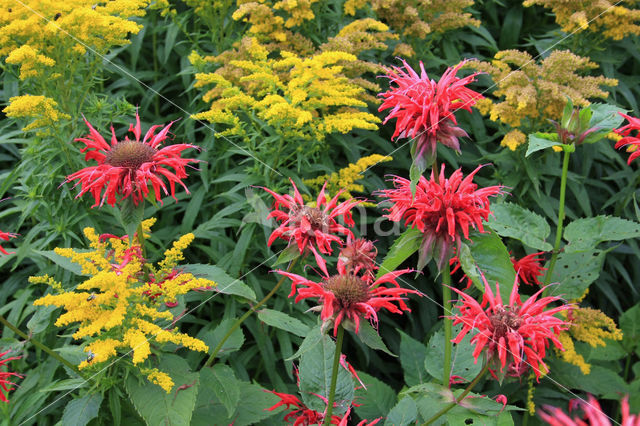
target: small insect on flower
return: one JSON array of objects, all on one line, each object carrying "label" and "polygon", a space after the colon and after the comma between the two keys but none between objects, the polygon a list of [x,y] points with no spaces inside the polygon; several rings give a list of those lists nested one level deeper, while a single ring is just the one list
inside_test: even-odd
[{"label": "small insect on flower", "polygon": [[90,301],[94,300],[96,296],[95,293],[92,292],[86,300],[89,301]]},{"label": "small insect on flower", "polygon": [[90,350],[89,349],[87,357],[87,361],[88,363],[92,362],[95,357],[95,354]]}]

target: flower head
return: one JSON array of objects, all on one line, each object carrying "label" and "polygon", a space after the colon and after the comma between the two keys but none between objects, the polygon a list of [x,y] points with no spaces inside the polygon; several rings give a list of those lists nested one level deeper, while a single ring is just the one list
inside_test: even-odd
[{"label": "flower head", "polygon": [[453,172],[450,178],[445,178],[443,165],[438,179],[434,179],[433,170],[429,180],[421,176],[413,196],[409,180],[396,176],[392,178],[396,189],[379,190],[378,195],[388,198],[392,205],[388,210],[387,218],[397,222],[404,220],[407,226],[420,230],[424,235],[420,250],[419,270],[432,258],[436,259],[440,270],[452,255],[455,247],[459,249],[462,235],[468,240],[470,227],[484,232],[483,223],[491,212],[488,197],[502,193],[502,186],[493,186],[479,189],[472,181],[474,176],[482,166],[477,168],[465,178],[460,169]]},{"label": "flower head", "polygon": [[[624,137],[615,144],[616,149],[625,146],[630,145],[635,148],[635,149],[629,157],[628,160],[628,164],[629,164],[640,155],[640,150],[636,149],[640,146],[640,137],[638,137],[638,131],[640,131],[640,119],[621,113],[619,114],[627,120],[628,120],[628,124],[618,129],[615,129],[614,132]],[[636,136],[631,136],[631,131],[636,131]]]},{"label": "flower head", "polygon": [[467,333],[476,329],[477,333],[470,341],[476,346],[473,355],[476,361],[486,347],[489,363],[500,364],[500,371],[507,367],[507,374],[519,376],[531,367],[538,381],[541,373],[548,371],[544,359],[549,339],[557,348],[562,349],[562,345],[557,337],[561,331],[568,329],[570,324],[552,315],[568,309],[569,305],[562,305],[545,311],[546,306],[561,299],[557,297],[545,297],[538,299],[544,288],[540,290],[523,303],[519,297],[517,279],[514,284],[508,306],[503,304],[497,283],[495,296],[485,279],[485,291],[481,305],[472,297],[457,289],[453,288],[461,297],[460,314],[452,316],[454,325],[462,324],[462,330],[451,342],[460,343]]},{"label": "flower head", "polygon": [[542,263],[545,260],[539,256],[545,253],[543,251],[525,256],[519,260],[512,257],[510,259],[519,278],[524,284],[529,285],[535,284],[539,286],[542,285],[538,278],[544,275],[546,268],[542,267]]},{"label": "flower head", "polygon": [[356,275],[362,271],[362,279],[372,282],[375,276],[375,272],[378,268],[375,263],[375,259],[377,255],[377,250],[372,241],[364,239],[353,239],[348,236],[346,245],[341,250],[338,259],[338,269],[342,269],[351,274]]},{"label": "flower head", "polygon": [[[371,283],[359,276],[347,272],[343,267],[339,267],[338,274],[325,277],[322,282],[317,283],[295,274],[282,271],[275,271],[293,280],[290,298],[297,292],[295,302],[309,298],[318,298],[321,305],[321,318],[326,326],[333,324],[335,336],[340,324],[346,321],[352,322],[354,326],[354,331],[358,333],[361,318],[372,320],[376,327],[378,320],[377,312],[383,308],[391,312],[400,314],[404,311],[410,312],[403,296],[407,294],[421,294],[417,291],[400,287],[396,280],[398,276],[412,271],[408,269],[389,272]],[[391,284],[390,288],[382,286],[386,283]]]},{"label": "flower head", "polygon": [[[326,183],[322,188],[317,198],[315,207],[306,205],[295,184],[291,181],[294,191],[294,196],[288,194],[280,195],[267,188],[263,188],[275,198],[274,209],[267,218],[274,218],[282,224],[272,233],[268,241],[269,247],[278,238],[285,240],[291,245],[295,243],[302,255],[307,249],[314,254],[317,263],[321,270],[327,275],[326,262],[318,252],[330,255],[332,252],[331,243],[336,242],[342,246],[342,239],[338,233],[353,239],[353,233],[346,227],[338,223],[337,219],[341,217],[347,226],[355,226],[350,210],[360,202],[351,199],[338,204],[339,192],[329,200],[325,192]],[[279,210],[281,205],[287,210]]]},{"label": "flower head", "polygon": [[397,118],[395,131],[392,138],[417,138],[414,153],[414,160],[435,155],[437,141],[460,152],[458,138],[468,136],[464,130],[458,127],[454,112],[461,108],[471,112],[471,108],[482,95],[465,86],[475,80],[476,73],[460,79],[456,74],[466,61],[447,69],[438,82],[428,77],[421,61],[420,64],[420,76],[403,60],[404,69],[394,66],[387,70],[387,78],[398,86],[378,95],[385,99],[378,111],[392,108],[382,124],[393,118]]},{"label": "flower head", "polygon": [[[538,414],[543,421],[552,426],[610,426],[618,423],[614,421],[603,412],[597,399],[590,394],[587,401],[580,399],[575,399],[570,402],[570,408],[579,407],[583,412],[583,418],[576,417],[570,418],[562,409],[546,405],[543,406],[543,410],[539,410]],[[630,415],[629,410],[628,396],[624,396],[621,403],[622,418],[620,426],[640,426],[640,415]]]},{"label": "flower head", "polygon": [[[14,376],[20,378],[24,377],[18,373],[6,371],[6,372],[0,371],[0,401],[8,402],[6,395],[2,391],[7,393],[14,388],[10,387],[16,384],[9,381],[9,377]],[[0,368],[6,365],[6,363],[10,361],[19,359],[21,357],[11,357],[4,359],[0,359]],[[8,350],[0,354],[0,358],[1,358],[8,354]]]},{"label": "flower head", "polygon": [[[85,122],[89,129],[87,137],[75,139],[87,146],[80,151],[85,153],[85,161],[95,160],[99,165],[87,167],[68,176],[65,182],[78,181],[74,186],[81,185],[81,190],[76,199],[89,191],[95,200],[94,207],[103,205],[105,201],[113,207],[116,203],[119,194],[120,201],[130,197],[136,205],[151,192],[147,186],[151,183],[157,201],[161,202],[161,192],[175,198],[175,183],[179,184],[189,193],[188,189],[181,179],[188,177],[184,167],[191,163],[199,160],[181,158],[182,151],[189,148],[198,148],[194,145],[186,144],[177,144],[159,148],[160,144],[167,138],[172,121],[155,135],[155,130],[162,125],[153,125],[140,141],[141,133],[140,118],[136,112],[136,125],[131,124],[129,130],[136,138],[131,141],[127,135],[121,142],[117,140],[113,126],[111,127],[112,135],[109,145],[85,118]],[[169,184],[168,191],[165,179]]]},{"label": "flower head", "polygon": [[[10,238],[16,238],[18,234],[12,233],[4,232],[0,230],[0,240],[5,241],[9,241]],[[0,247],[0,253],[2,253],[6,255],[14,253],[15,252],[7,252],[1,245]]]}]

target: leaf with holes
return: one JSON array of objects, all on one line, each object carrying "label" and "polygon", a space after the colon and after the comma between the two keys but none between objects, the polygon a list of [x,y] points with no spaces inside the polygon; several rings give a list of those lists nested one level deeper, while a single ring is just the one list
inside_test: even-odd
[{"label": "leaf with holes", "polygon": [[598,251],[594,251],[575,253],[562,253],[559,255],[551,277],[551,283],[558,283],[547,288],[544,293],[545,296],[560,296],[565,299],[569,300],[578,298],[582,296],[590,285],[598,278],[606,255],[606,251]]},{"label": "leaf with holes", "polygon": [[564,232],[564,237],[568,244],[563,250],[567,253],[574,253],[588,251],[592,251],[600,243],[608,241],[621,241],[627,239],[640,237],[640,223],[616,217],[604,216],[595,216],[597,217],[579,219],[572,222],[567,225]]}]

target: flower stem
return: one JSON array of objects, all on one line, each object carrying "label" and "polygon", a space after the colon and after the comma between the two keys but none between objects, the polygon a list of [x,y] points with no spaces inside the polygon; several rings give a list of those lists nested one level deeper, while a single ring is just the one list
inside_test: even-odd
[{"label": "flower stem", "polygon": [[[204,366],[205,367],[210,367],[212,366],[217,355],[225,343],[233,333],[247,318],[270,299],[277,291],[283,283],[286,277],[283,275],[273,289],[260,301],[235,322],[223,337],[214,349]],[[291,261],[287,269],[287,273],[291,271],[296,263],[298,258]]]},{"label": "flower stem", "polygon": [[454,407],[466,397],[480,380],[487,372],[489,368],[489,363],[485,361],[485,364],[483,368],[480,372],[465,389],[458,398],[454,397],[454,401],[449,404],[443,408],[423,424],[423,426],[428,425],[432,423],[440,417],[445,414]]},{"label": "flower stem", "polygon": [[54,351],[47,346],[35,339],[34,339],[23,332],[10,322],[2,315],[0,315],[0,322],[25,340],[30,342],[69,368],[80,376],[84,377],[80,372],[77,367],[62,357]]},{"label": "flower stem", "polygon": [[448,318],[451,316],[451,290],[450,288],[451,282],[449,258],[445,261],[444,270],[442,271],[443,287],[442,285],[443,293],[444,327],[444,337],[443,386],[449,387],[451,370],[451,361],[452,345],[451,341],[452,337],[452,319]]},{"label": "flower stem", "polygon": [[565,205],[566,187],[569,163],[570,151],[566,150],[564,152],[563,165],[561,179],[560,196],[559,203],[558,222],[554,247],[547,272],[545,276],[544,284],[547,285],[550,283],[552,274],[556,263],[562,238],[564,215],[565,217]]},{"label": "flower stem", "polygon": [[326,416],[325,414],[323,425],[326,426],[330,425],[333,411],[333,406],[335,395],[336,385],[340,359],[344,334],[344,329],[341,323],[338,327],[335,350],[332,369],[332,373],[327,405]]}]

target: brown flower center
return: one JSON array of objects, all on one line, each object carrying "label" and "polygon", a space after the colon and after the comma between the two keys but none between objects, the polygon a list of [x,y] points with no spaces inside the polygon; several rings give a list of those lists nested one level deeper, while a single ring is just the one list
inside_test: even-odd
[{"label": "brown flower center", "polygon": [[332,292],[342,307],[347,308],[354,304],[368,301],[370,297],[369,294],[369,285],[363,280],[358,277],[350,275],[335,275],[330,277],[324,285],[325,289]]},{"label": "brown flower center", "polygon": [[134,141],[125,140],[113,146],[106,156],[105,162],[116,167],[123,167],[132,169],[136,169],[146,162],[150,162],[157,151],[153,148],[145,143]]},{"label": "brown flower center", "polygon": [[495,313],[489,318],[494,329],[494,340],[497,340],[501,337],[505,337],[509,329],[516,330],[522,325],[522,318],[517,313],[504,308],[497,308]]},{"label": "brown flower center", "polygon": [[290,216],[294,216],[293,222],[297,225],[301,222],[303,218],[306,218],[309,222],[311,226],[310,235],[313,236],[313,230],[323,230],[327,233],[329,226],[328,216],[321,210],[317,208],[313,207],[306,206],[302,206],[295,209],[290,212]]}]

